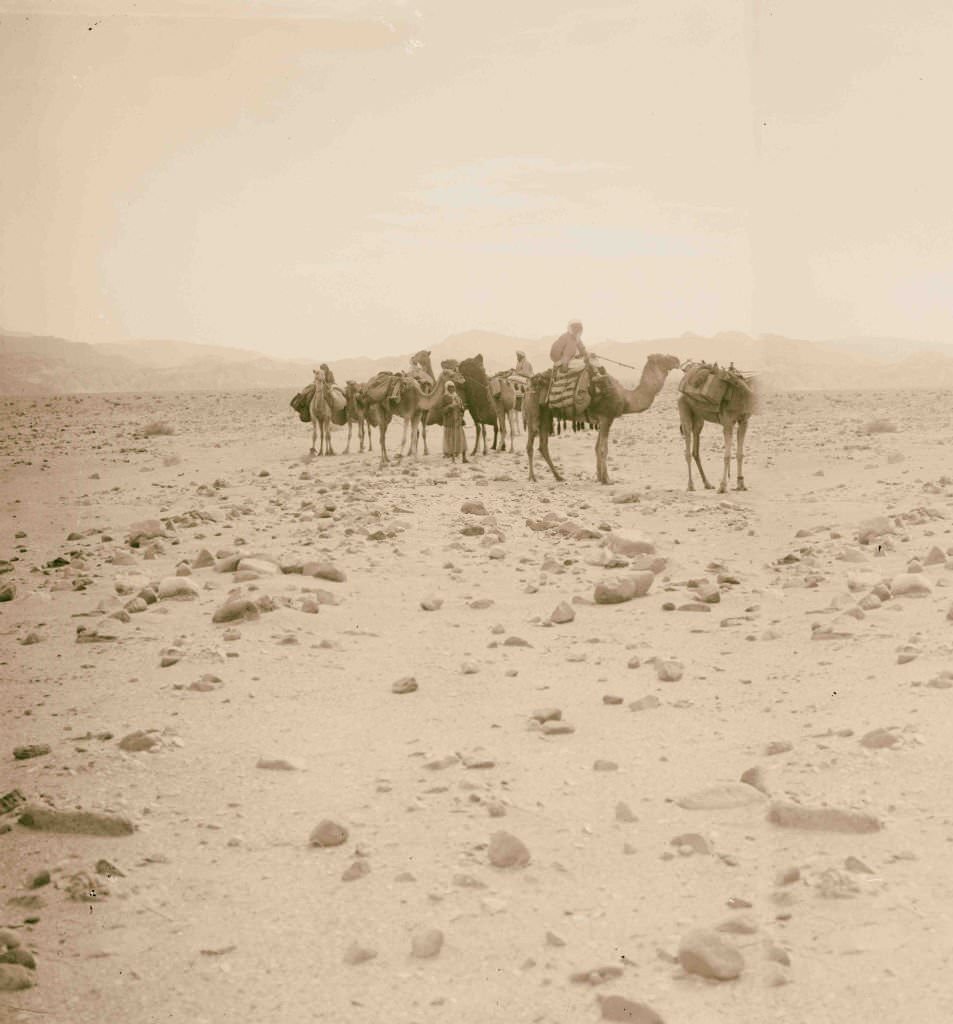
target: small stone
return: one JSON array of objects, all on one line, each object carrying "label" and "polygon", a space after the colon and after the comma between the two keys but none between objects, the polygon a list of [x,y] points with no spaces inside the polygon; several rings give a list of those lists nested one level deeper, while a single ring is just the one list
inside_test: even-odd
[{"label": "small stone", "polygon": [[533,646],[529,642],[522,638],[517,636],[511,635],[506,638],[503,642],[503,646],[510,647],[529,647]]},{"label": "small stone", "polygon": [[347,882],[357,880],[364,877],[370,873],[370,866],[366,860],[357,859],[342,873],[341,880]]},{"label": "small stone", "polygon": [[396,694],[405,694],[414,692],[418,689],[418,685],[414,677],[408,676],[400,679],[394,682],[391,687],[391,691]]},{"label": "small stone", "polygon": [[792,884],[801,879],[801,874],[800,870],[796,865],[777,872],[775,879],[775,886],[782,887]]},{"label": "small stone", "polygon": [[5,602],[10,602],[15,598],[17,590],[15,583],[11,581],[9,581],[0,585],[0,603]]},{"label": "small stone", "polygon": [[120,740],[118,745],[120,749],[129,752],[153,751],[163,744],[158,732],[138,730],[126,735]]},{"label": "small stone", "polygon": [[615,1022],[629,1022],[629,1024],[664,1024],[663,1018],[648,1005],[616,995],[611,995],[601,999],[601,1012],[603,1020]]},{"label": "small stone", "polygon": [[256,763],[256,767],[261,770],[282,771],[295,771],[300,769],[292,762],[283,758],[270,758],[260,757]]},{"label": "small stone", "polygon": [[545,944],[550,947],[559,948],[566,946],[566,941],[559,935],[551,931],[547,931],[545,935]]},{"label": "small stone", "polygon": [[622,696],[610,695],[603,695],[602,700],[603,704],[612,706],[616,705],[620,705],[624,702]]},{"label": "small stone", "polygon": [[346,842],[348,838],[348,829],[328,819],[324,819],[312,830],[309,840],[309,845],[324,848],[338,846]]},{"label": "small stone", "polygon": [[482,502],[474,500],[464,501],[460,509],[461,513],[480,516],[487,516],[488,512],[485,506]]},{"label": "small stone", "polygon": [[554,610],[551,614],[549,621],[555,624],[565,624],[574,621],[575,617],[575,610],[563,600]]},{"label": "small stone", "polygon": [[530,861],[530,852],[521,840],[509,833],[502,831],[498,831],[491,836],[488,852],[490,863],[499,868],[521,868],[527,866]]},{"label": "small stone", "polygon": [[550,721],[557,721],[562,719],[562,710],[553,706],[535,710],[531,713],[530,718],[540,723],[544,723]]},{"label": "small stone", "polygon": [[687,833],[676,836],[670,841],[670,845],[676,847],[688,847],[694,853],[705,855],[711,854],[711,846],[705,838],[697,833]]},{"label": "small stone", "polygon": [[624,557],[630,557],[638,555],[654,554],[656,549],[653,541],[645,535],[637,531],[627,530],[613,531],[607,539],[607,545],[610,551]]},{"label": "small stone", "polygon": [[627,668],[632,669],[637,669],[641,667],[641,659],[637,655],[633,655],[627,663]]},{"label": "small stone", "polygon": [[655,579],[655,575],[650,571],[643,571],[615,580],[603,581],[596,585],[593,598],[596,604],[606,605],[624,603],[647,594]]},{"label": "small stone", "polygon": [[617,771],[619,766],[615,761],[599,759],[593,763],[593,770],[599,772],[608,772]]},{"label": "small stone", "polygon": [[34,977],[27,968],[19,964],[0,963],[0,991],[17,991],[33,987],[35,983]]},{"label": "small stone", "polygon": [[859,740],[860,744],[869,749],[879,749],[890,748],[896,746],[900,743],[900,737],[886,729],[882,728],[878,728],[867,733]]},{"label": "small stone", "polygon": [[334,582],[342,582],[346,581],[346,575],[343,570],[328,562],[309,562],[302,565],[302,575],[314,577]]},{"label": "small stone", "polygon": [[567,735],[575,732],[575,727],[567,722],[560,721],[548,721],[543,723],[541,730],[545,735]]},{"label": "small stone", "polygon": [[726,809],[761,803],[765,800],[764,794],[747,784],[740,783],[726,783],[705,788],[686,795],[676,800],[676,804],[684,809],[697,810]]},{"label": "small stone", "polygon": [[764,947],[765,958],[770,961],[786,966],[790,966],[790,957],[786,950],[769,940]]},{"label": "small stone", "polygon": [[780,963],[768,963],[763,970],[763,979],[765,986],[771,988],[780,987],[789,983],[790,979],[789,974]]},{"label": "small stone", "polygon": [[684,670],[682,663],[674,659],[670,660],[657,659],[655,664],[657,677],[660,681],[669,682],[674,682],[678,681],[682,678]]},{"label": "small stone", "polygon": [[845,869],[854,873],[868,874],[873,875],[875,872],[861,860],[853,856],[848,856],[844,862]]},{"label": "small stone", "polygon": [[217,623],[224,623],[236,621],[253,621],[259,618],[260,614],[258,606],[251,600],[244,598],[234,598],[227,601],[218,608],[213,615],[212,622]]},{"label": "small stone", "polygon": [[630,710],[636,712],[653,709],[659,707],[661,702],[655,695],[648,695],[631,702],[629,705]]},{"label": "small stone", "polygon": [[615,810],[615,820],[622,823],[636,823],[638,819],[631,809],[628,804],[623,801],[619,801],[616,805]]},{"label": "small stone", "polygon": [[737,978],[744,970],[744,959],[738,950],[723,940],[717,932],[703,929],[697,929],[685,935],[679,946],[678,957],[680,964],[686,972],[721,981]]},{"label": "small stone", "polygon": [[13,753],[13,757],[17,760],[25,760],[47,755],[51,752],[51,747],[47,744],[31,744],[33,745],[22,746],[14,748]]},{"label": "small stone", "polygon": [[436,611],[443,607],[443,599],[434,597],[421,600],[420,605],[421,609],[427,611]]},{"label": "small stone", "polygon": [[740,777],[740,781],[755,788],[767,796],[770,795],[767,787],[765,774],[763,770],[760,766],[755,766],[746,770]]},{"label": "small stone", "polygon": [[412,954],[415,958],[422,959],[436,957],[441,951],[444,941],[444,933],[438,929],[425,929],[414,934],[412,938],[411,949]]},{"label": "small stone", "polygon": [[879,831],[883,828],[882,822],[872,814],[827,807],[812,807],[779,801],[775,801],[768,810],[767,820],[782,827],[816,831],[856,833],[867,833]]},{"label": "small stone", "polygon": [[793,749],[793,744],[787,741],[772,741],[765,746],[764,753],[767,756],[774,756],[789,752]]},{"label": "small stone", "polygon": [[37,830],[57,833],[114,836],[133,834],[134,826],[128,819],[118,815],[86,811],[63,811],[36,805],[27,805],[18,818],[18,824]]}]

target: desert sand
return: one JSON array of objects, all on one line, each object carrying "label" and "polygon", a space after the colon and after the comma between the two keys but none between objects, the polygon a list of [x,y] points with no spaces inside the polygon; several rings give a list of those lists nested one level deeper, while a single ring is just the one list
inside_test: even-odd
[{"label": "desert sand", "polygon": [[[608,488],[594,483],[594,433],[561,435],[551,445],[568,481],[528,484],[523,447],[451,466],[432,427],[429,455],[378,469],[377,451],[309,459],[310,428],[293,417],[285,391],[213,395],[104,395],[3,401],[2,512],[0,627],[4,708],[0,792],[24,797],[0,818],[1,924],[11,963],[4,965],[0,1008],[2,1021],[101,1022],[571,1022],[612,1019],[686,1024],[953,1020],[951,740],[953,697],[953,410],[946,392],[772,394],[748,432],[745,493],[688,492],[672,381],[649,411],[614,424]],[[701,445],[709,479],[720,477],[721,437],[706,426]],[[613,605],[593,601],[628,579],[638,597]],[[173,433],[142,436],[150,421],[166,421]]]}]

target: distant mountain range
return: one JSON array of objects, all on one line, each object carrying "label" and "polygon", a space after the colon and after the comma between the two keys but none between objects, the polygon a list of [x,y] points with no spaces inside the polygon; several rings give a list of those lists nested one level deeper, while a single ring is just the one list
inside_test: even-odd
[{"label": "distant mountain range", "polygon": [[[59,393],[258,390],[272,388],[300,389],[311,380],[311,370],[323,357],[318,351],[311,361],[278,359],[248,350],[171,340],[147,340],[94,344],[0,331],[0,394],[30,396]],[[762,374],[767,384],[777,390],[838,390],[953,389],[953,346],[886,338],[855,338],[819,343],[772,335],[753,336],[727,331],[708,338],[688,333],[678,337],[630,342],[588,342],[592,352],[605,358],[609,371],[627,383],[637,379],[647,356],[654,352],[670,353],[682,359],[702,359]],[[537,371],[549,365],[549,349],[554,336],[527,339],[474,329],[448,337],[430,349],[435,369],[444,358],[462,359],[482,352],[489,372],[515,365],[515,350],[524,350]],[[411,354],[380,358],[353,357],[328,362],[339,382],[351,379],[364,381],[378,371],[406,368]]]}]

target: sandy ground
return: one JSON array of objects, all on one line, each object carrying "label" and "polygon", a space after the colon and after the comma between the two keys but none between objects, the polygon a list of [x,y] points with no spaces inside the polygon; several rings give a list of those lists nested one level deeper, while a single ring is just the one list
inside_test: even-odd
[{"label": "sandy ground", "polygon": [[[284,393],[216,396],[92,396],[3,403],[1,579],[17,591],[0,609],[3,703],[0,795],[17,788],[31,804],[126,816],[132,835],[91,836],[30,829],[13,812],[0,816],[0,922],[36,957],[35,988],[0,992],[0,1020],[63,1022],[574,1022],[600,1019],[610,994],[647,1004],[668,1024],[953,1020],[953,777],[949,755],[953,724],[953,571],[953,407],[947,394],[790,394],[773,396],[749,432],[748,493],[688,492],[671,386],[648,412],[616,423],[608,488],[595,484],[591,433],[553,439],[568,482],[527,484],[525,452],[492,454],[454,468],[437,454],[378,470],[376,452],[309,460],[310,428],[295,421]],[[162,599],[123,620],[109,617],[147,586],[186,572],[202,550],[253,558],[253,573],[192,567],[193,599]],[[677,958],[687,932],[715,928],[745,961],[739,978],[718,982],[684,970]],[[787,828],[768,819],[776,801],[875,815],[871,832]],[[593,604],[594,586],[650,564],[657,572],[648,595],[612,607]],[[493,867],[487,846],[498,830],[520,838],[532,858],[526,867]],[[269,608],[253,621],[211,621],[232,590]],[[323,818],[347,828],[347,842],[325,849],[308,843]],[[131,523],[161,518],[167,537],[129,546]],[[708,475],[718,478],[722,441],[709,426],[702,437]],[[444,946],[430,959],[412,956],[413,938],[439,928]],[[346,577],[339,582],[275,569],[330,562]],[[575,731],[547,733],[531,715],[555,707]],[[152,730],[153,751],[120,750],[119,741],[137,730]],[[156,418],[170,422],[175,434],[142,439],[136,431]],[[885,532],[859,544],[859,524],[886,515]],[[648,537],[655,554],[620,557],[605,540],[624,552]],[[13,748],[48,743],[50,753],[18,761]],[[678,801],[702,789],[702,803],[737,803],[689,810]],[[683,665],[679,681],[658,678],[663,660]],[[872,417],[891,419],[896,432],[865,433]],[[572,622],[548,624],[561,601],[576,613]],[[391,684],[410,675],[419,689],[398,695]],[[285,759],[292,770],[259,768],[259,759]],[[78,629],[114,639],[77,643]],[[464,502],[483,502],[487,515],[462,512]],[[754,767],[760,790],[738,781]],[[376,956],[347,963],[354,946]]]}]

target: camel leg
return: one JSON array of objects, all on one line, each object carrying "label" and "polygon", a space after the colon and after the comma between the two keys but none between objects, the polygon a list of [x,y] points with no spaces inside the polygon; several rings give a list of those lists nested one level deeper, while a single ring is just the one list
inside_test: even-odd
[{"label": "camel leg", "polygon": [[316,454],[316,446],[318,425],[314,416],[312,416],[312,441],[310,451],[311,456]]},{"label": "camel leg", "polygon": [[737,476],[736,489],[740,491],[747,490],[744,482],[743,469],[743,456],[744,444],[748,423],[746,419],[742,419],[738,421],[737,441]]},{"label": "camel leg", "polygon": [[349,416],[347,426],[348,427],[347,434],[347,440],[345,448],[343,454],[349,454],[352,435],[353,421]]},{"label": "camel leg", "polygon": [[500,411],[497,416],[500,439],[499,447],[499,451],[506,452],[506,425],[505,412]]},{"label": "camel leg", "polygon": [[389,423],[389,418],[386,418],[381,412],[379,420],[379,437],[380,459],[380,466],[382,467],[389,462],[389,460],[386,449],[386,433]]},{"label": "camel leg", "polygon": [[733,423],[723,424],[724,443],[725,447],[723,465],[723,475],[718,489],[718,493],[725,493],[730,473],[731,450],[734,427]]},{"label": "camel leg", "polygon": [[529,482],[536,482],[536,477],[534,471],[534,450],[536,434],[532,424],[528,422],[526,433],[527,438],[526,449],[528,459],[529,471]]},{"label": "camel leg", "polygon": [[684,443],[684,455],[688,473],[688,484],[687,489],[690,493],[695,489],[692,477],[692,450],[693,434],[692,430],[683,423],[680,428]]},{"label": "camel leg", "polygon": [[483,444],[483,456],[487,455],[487,449],[486,424],[481,424],[481,428]]},{"label": "camel leg", "polygon": [[335,453],[332,444],[332,423],[330,419],[328,419],[325,425],[326,435],[326,454],[333,456]]},{"label": "camel leg", "polygon": [[712,489],[713,485],[708,480],[705,474],[700,458],[700,437],[703,425],[703,421],[699,421],[693,428],[693,457],[702,479],[705,489]]},{"label": "camel leg", "polygon": [[540,422],[539,448],[541,454],[557,481],[562,482],[564,478],[557,470],[552,460],[549,450],[549,439],[551,428],[551,421],[547,423],[544,414],[541,413]]},{"label": "camel leg", "polygon": [[600,417],[598,424],[598,433],[595,447],[596,457],[596,473],[597,481],[605,485],[610,483],[607,465],[609,434],[611,422],[607,417]]},{"label": "camel leg", "polygon": [[481,425],[474,419],[475,433],[475,440],[473,449],[470,453],[472,457],[476,455],[479,443]]}]

